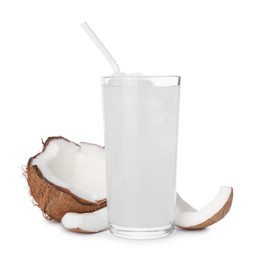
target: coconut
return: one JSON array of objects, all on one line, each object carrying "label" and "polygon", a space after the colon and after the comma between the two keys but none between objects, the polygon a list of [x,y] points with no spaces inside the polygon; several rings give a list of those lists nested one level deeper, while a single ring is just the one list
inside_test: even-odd
[{"label": "coconut", "polygon": [[176,201],[175,224],[179,227],[184,229],[195,230],[202,229],[214,224],[222,219],[226,216],[230,209],[232,204],[233,196],[233,188],[224,186],[220,188],[218,193],[213,200],[200,210],[197,210],[185,201],[181,197],[177,192]]},{"label": "coconut", "polygon": [[90,213],[75,213],[71,212],[65,214],[61,221],[62,225],[67,229],[74,232],[85,233],[93,233],[101,231],[107,229],[108,225],[107,216],[107,207],[105,207],[101,209]]},{"label": "coconut", "polygon": [[106,185],[105,172],[104,149],[97,145],[86,143],[76,144],[63,137],[49,137],[46,141],[43,146],[42,152],[29,159],[25,174],[30,190],[30,194],[47,219],[52,219],[60,221],[65,214],[69,212],[83,213],[88,212],[93,212],[106,206]]},{"label": "coconut", "polygon": [[[47,219],[54,219],[61,222],[65,228],[72,231],[85,233],[98,232],[107,228],[106,187],[105,160],[104,148],[95,144],[87,143],[76,144],[63,137],[49,137],[46,141],[43,146],[42,152],[29,159],[25,176],[26,176],[32,197]],[[192,230],[201,229],[213,224],[224,218],[231,208],[233,196],[233,189],[230,187],[221,187],[219,192],[215,198],[207,205],[198,211],[189,204],[177,193],[176,200],[175,222],[178,227]]]}]

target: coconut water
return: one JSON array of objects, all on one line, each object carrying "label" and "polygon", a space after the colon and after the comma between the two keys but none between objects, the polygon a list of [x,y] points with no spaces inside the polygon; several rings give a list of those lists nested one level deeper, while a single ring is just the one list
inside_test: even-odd
[{"label": "coconut water", "polygon": [[179,96],[179,86],[155,86],[146,80],[142,80],[135,83],[131,81],[125,84],[116,81],[103,86],[104,115],[105,127],[106,165],[107,176],[108,204],[108,216],[110,226],[122,227],[127,228],[144,229],[174,225],[175,205],[175,195],[176,161]]}]

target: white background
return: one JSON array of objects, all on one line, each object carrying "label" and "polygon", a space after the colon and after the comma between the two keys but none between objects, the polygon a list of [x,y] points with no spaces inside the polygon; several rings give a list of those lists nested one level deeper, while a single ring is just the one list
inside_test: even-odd
[{"label": "white background", "polygon": [[[237,257],[250,260],[256,257],[254,246],[256,212],[255,208],[256,140],[256,9],[254,0],[198,0],[148,1],[141,0],[117,1],[75,1],[0,0],[0,123],[1,187],[0,191],[1,209],[1,259],[14,259],[16,254],[21,259],[102,259],[107,256],[111,259],[220,259]],[[234,196],[233,208],[224,220],[205,230],[197,232],[186,232],[178,229],[168,238],[151,241],[133,241],[115,238],[107,232],[91,235],[76,234],[65,231],[60,224],[44,220],[39,209],[32,205],[22,171],[28,159],[41,150],[41,140],[53,135],[61,135],[75,142],[88,141],[104,145],[99,76],[112,74],[112,69],[79,25],[86,19],[116,59],[124,73],[139,72],[147,74],[175,74],[182,76],[178,160],[178,192],[194,206],[200,208],[214,197],[221,185],[234,186]]]}]

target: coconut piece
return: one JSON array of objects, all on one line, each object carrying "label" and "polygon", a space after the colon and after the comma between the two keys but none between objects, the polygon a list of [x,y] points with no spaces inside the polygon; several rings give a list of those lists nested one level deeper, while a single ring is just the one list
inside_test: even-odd
[{"label": "coconut piece", "polygon": [[106,179],[104,167],[105,167],[104,149],[97,145],[86,143],[79,145],[72,142],[62,137],[49,137],[44,144],[42,152],[29,159],[25,175],[29,186],[31,195],[43,213],[46,218],[60,221],[67,212],[75,212],[79,213],[90,212],[100,209],[106,206]]},{"label": "coconut piece", "polygon": [[80,213],[82,214],[76,213],[66,213],[62,219],[61,222],[64,227],[69,230],[74,232],[87,233],[92,233],[101,231],[107,229],[108,225],[107,220],[107,209],[106,207],[99,210],[95,211],[91,213]]},{"label": "coconut piece", "polygon": [[195,230],[204,228],[213,224],[217,222],[226,216],[230,209],[232,204],[233,196],[233,187],[226,187],[224,186],[220,188],[219,192],[213,200],[203,208],[198,211],[191,206],[180,197],[177,192],[176,205],[176,209],[175,222],[178,227],[186,229]]}]

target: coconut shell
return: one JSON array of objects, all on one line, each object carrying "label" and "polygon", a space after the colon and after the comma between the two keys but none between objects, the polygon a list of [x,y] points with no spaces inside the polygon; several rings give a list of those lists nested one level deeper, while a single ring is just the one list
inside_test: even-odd
[{"label": "coconut shell", "polygon": [[36,205],[40,208],[45,218],[60,221],[65,214],[69,212],[84,213],[92,212],[100,209],[106,206],[107,203],[105,199],[94,202],[88,201],[80,198],[71,192],[67,189],[56,185],[47,180],[43,175],[40,170],[37,166],[32,164],[34,159],[40,154],[44,152],[49,143],[53,140],[59,139],[63,139],[69,142],[71,142],[65,138],[61,137],[49,137],[43,144],[42,152],[29,159],[26,170],[25,175],[28,185],[30,189],[30,193],[34,200]]}]

